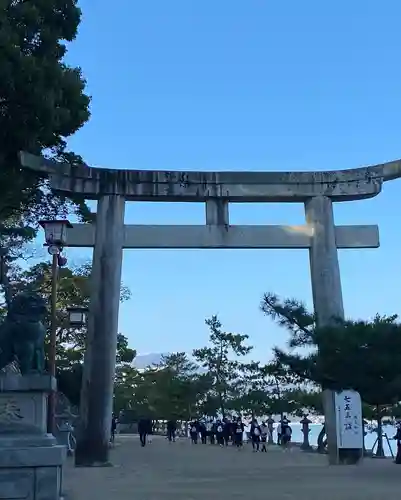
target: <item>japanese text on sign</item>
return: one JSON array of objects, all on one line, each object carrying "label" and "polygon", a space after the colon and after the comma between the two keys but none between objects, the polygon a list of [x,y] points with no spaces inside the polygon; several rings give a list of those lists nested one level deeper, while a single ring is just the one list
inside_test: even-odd
[{"label": "japanese text on sign", "polygon": [[359,394],[353,391],[345,391],[336,394],[335,398],[337,418],[337,442],[339,448],[357,448],[359,449],[363,447],[363,434],[362,409],[361,400]]}]

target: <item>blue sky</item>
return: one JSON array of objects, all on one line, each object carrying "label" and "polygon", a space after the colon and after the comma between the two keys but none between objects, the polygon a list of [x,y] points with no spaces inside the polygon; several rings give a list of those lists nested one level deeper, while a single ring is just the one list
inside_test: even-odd
[{"label": "blue sky", "polygon": [[[197,170],[319,170],[342,169],[383,162],[401,157],[400,137],[401,79],[399,29],[401,3],[394,0],[380,2],[365,0],[326,2],[311,0],[264,1],[260,0],[122,0],[113,4],[104,0],[82,0],[83,18],[78,39],[70,46],[68,62],[82,67],[92,99],[92,119],[69,143],[91,165],[115,168]],[[132,289],[132,299],[121,307],[119,328],[139,352],[189,351],[206,343],[208,335],[203,319],[217,312],[226,329],[249,334],[255,349],[253,357],[266,362],[272,346],[285,343],[287,336],[258,311],[262,292],[273,291],[283,296],[299,298],[311,305],[308,251],[249,250],[145,251],[129,250],[124,253],[123,282]],[[373,200],[336,204],[335,215],[337,224],[380,224],[381,246],[379,250],[342,250],[340,258],[345,308],[348,317],[369,317],[376,313],[400,313],[400,181],[386,184],[381,195]],[[126,223],[201,224],[204,220],[203,205],[129,203]],[[303,205],[265,204],[231,206],[230,219],[231,224],[300,224],[304,222]],[[68,250],[70,260],[77,262],[90,256],[89,250]]]}]

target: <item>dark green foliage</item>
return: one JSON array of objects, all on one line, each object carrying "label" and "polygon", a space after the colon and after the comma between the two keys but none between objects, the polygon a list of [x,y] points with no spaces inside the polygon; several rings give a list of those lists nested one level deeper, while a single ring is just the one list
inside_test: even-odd
[{"label": "dark green foliage", "polygon": [[83,163],[80,157],[66,151],[66,139],[73,134],[88,120],[90,99],[85,93],[85,83],[80,69],[67,66],[63,59],[66,52],[66,43],[75,39],[81,16],[76,0],[0,0],[0,229],[1,245],[11,247],[14,239],[25,241],[33,236],[39,218],[66,215],[72,209],[85,218],[90,216],[84,200],[76,199],[73,203],[49,191],[45,179],[30,171],[20,169],[17,153],[22,150],[35,154],[43,153],[56,159]]},{"label": "dark green foliage", "polygon": [[320,415],[324,414],[323,404],[323,400],[321,391],[314,389],[307,390],[305,389],[294,389],[289,391],[287,395],[288,399],[294,402],[297,406],[296,413],[301,416],[305,413],[309,414],[310,413]]},{"label": "dark green foliage", "polygon": [[210,377],[206,374],[198,373],[196,364],[190,361],[186,353],[180,352],[164,356],[159,364],[148,368],[141,372],[131,367],[123,366],[117,370],[115,390],[115,411],[125,410],[136,418],[143,416],[159,419],[189,420],[200,415],[200,408],[211,383]]},{"label": "dark green foliage", "polygon": [[[241,362],[238,358],[249,354],[253,348],[243,344],[248,339],[248,335],[230,333],[222,331],[222,325],[217,316],[213,316],[205,321],[210,330],[210,345],[201,349],[194,349],[193,355],[203,368],[205,368],[213,381],[212,388],[208,395],[208,401],[205,402],[209,412],[216,413],[218,409],[224,417],[230,402],[239,395],[239,389],[244,383],[244,375],[248,371],[252,377],[253,364],[248,364]],[[212,411],[211,401],[215,404],[214,411]]]},{"label": "dark green foliage", "polygon": [[[72,307],[88,307],[90,298],[90,280],[91,264],[86,264],[76,268],[63,267],[59,268],[57,302],[56,306],[57,312],[57,348],[56,359],[59,388],[70,400],[74,405],[78,405],[82,378],[82,366],[85,348],[86,336],[86,326],[80,327],[72,327],[69,323],[67,308]],[[49,300],[51,292],[51,263],[45,262],[36,265],[25,271],[20,270],[16,272],[10,285],[11,292],[15,294],[21,291],[38,293],[46,302],[48,306],[44,319],[44,324],[47,331],[46,347],[47,347],[50,331],[50,304]],[[129,347],[127,338],[123,334],[118,334],[116,360],[118,365],[129,363],[135,358],[136,352]],[[127,300],[131,293],[126,287],[121,286],[121,301]]]},{"label": "dark green foliage", "polygon": [[298,301],[281,302],[274,295],[268,294],[263,298],[262,309],[266,314],[275,319],[290,332],[289,347],[307,347],[307,353],[290,350],[275,349],[276,360],[303,381],[309,381],[323,387],[335,390],[352,389],[359,392],[364,402],[375,406],[388,405],[398,402],[401,398],[401,377],[399,368],[401,364],[401,325],[397,321],[397,316],[385,317],[376,316],[372,321],[343,321],[324,328],[316,328],[312,317]]}]

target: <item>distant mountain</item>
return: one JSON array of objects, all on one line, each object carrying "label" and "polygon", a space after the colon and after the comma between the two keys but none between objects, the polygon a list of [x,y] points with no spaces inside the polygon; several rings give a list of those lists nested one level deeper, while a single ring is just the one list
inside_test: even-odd
[{"label": "distant mountain", "polygon": [[148,353],[150,354],[137,355],[133,362],[133,366],[138,369],[144,369],[155,364],[159,364],[161,362],[162,358],[167,353]]}]

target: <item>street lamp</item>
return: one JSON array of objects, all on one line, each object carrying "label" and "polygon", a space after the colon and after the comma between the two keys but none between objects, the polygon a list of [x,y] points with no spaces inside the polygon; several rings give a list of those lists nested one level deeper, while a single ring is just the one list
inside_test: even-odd
[{"label": "street lamp", "polygon": [[[56,312],[57,292],[58,266],[64,266],[67,262],[66,258],[60,255],[67,240],[67,229],[72,227],[71,223],[67,220],[43,220],[39,222],[45,233],[45,242],[44,246],[47,246],[49,254],[52,255],[52,273],[51,296],[51,309],[49,363],[50,373],[52,377],[56,377],[56,349],[57,317]],[[48,405],[48,432],[54,434],[55,432],[55,409],[56,403],[54,390],[49,394]]]},{"label": "street lamp", "polygon": [[88,308],[84,307],[68,307],[67,310],[69,317],[69,322],[70,326],[78,327],[82,327],[86,325],[87,322]]},{"label": "street lamp", "polygon": [[45,232],[45,244],[48,248],[49,255],[59,255],[63,249],[67,241],[67,229],[72,228],[72,224],[67,220],[43,220],[39,222]]}]

